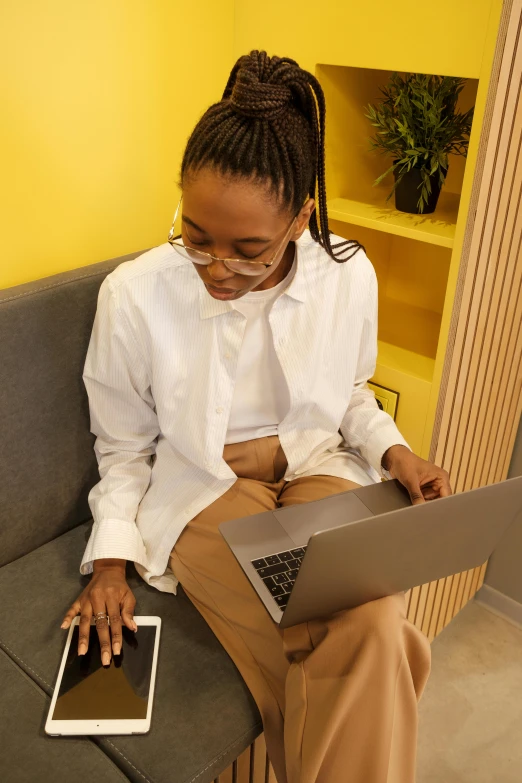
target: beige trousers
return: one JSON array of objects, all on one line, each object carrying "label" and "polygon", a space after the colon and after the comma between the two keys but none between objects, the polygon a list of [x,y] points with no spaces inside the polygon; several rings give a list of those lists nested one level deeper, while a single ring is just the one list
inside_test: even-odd
[{"label": "beige trousers", "polygon": [[329,476],[302,477],[288,483],[282,479],[288,462],[276,436],[225,446],[224,458],[239,478],[225,494],[190,521],[178,539],[170,555],[170,564],[185,592],[237,666],[261,713],[268,752],[278,783],[413,783],[415,776],[418,716],[417,705],[430,674],[431,654],[429,639],[406,618],[405,596],[402,592],[282,630],[271,618],[217,529],[220,522],[287,505],[306,502],[358,487],[354,482]]}]

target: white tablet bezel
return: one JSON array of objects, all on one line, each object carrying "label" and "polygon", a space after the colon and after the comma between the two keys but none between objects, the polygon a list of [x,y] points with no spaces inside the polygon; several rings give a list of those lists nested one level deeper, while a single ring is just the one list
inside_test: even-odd
[{"label": "white tablet bezel", "polygon": [[[139,639],[139,626],[152,625],[158,627],[156,631],[149,691],[147,698],[147,716],[142,719],[80,720],[52,720],[51,716],[54,710],[75,626],[79,625],[80,618],[78,614],[71,623],[55,685],[54,691],[45,726],[45,733],[55,736],[68,735],[114,735],[143,734],[150,730],[156,675],[161,625],[161,618],[157,616],[144,616],[134,615],[134,620],[138,628],[137,634]],[[95,625],[93,617],[90,624]]]}]

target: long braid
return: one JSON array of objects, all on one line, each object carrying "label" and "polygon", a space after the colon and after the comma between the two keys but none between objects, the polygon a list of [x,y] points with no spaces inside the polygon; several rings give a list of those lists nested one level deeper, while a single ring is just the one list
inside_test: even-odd
[{"label": "long braid", "polygon": [[363,246],[354,239],[331,245],[328,223],[325,171],[325,98],[320,84],[314,75],[298,66],[297,62],[289,58],[269,57],[265,51],[254,50],[238,59],[231,71],[221,101],[210,106],[198,122],[188,141],[181,165],[180,182],[203,167],[208,166],[223,174],[238,175],[268,184],[272,192],[296,215],[307,198],[315,198],[318,208],[310,215],[309,228],[312,237],[337,262],[347,262]]}]

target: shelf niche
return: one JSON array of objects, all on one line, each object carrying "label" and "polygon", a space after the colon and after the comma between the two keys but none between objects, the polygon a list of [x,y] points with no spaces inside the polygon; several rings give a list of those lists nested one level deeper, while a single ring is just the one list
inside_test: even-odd
[{"label": "shelf niche", "polygon": [[373,230],[329,218],[329,229],[343,239],[354,239],[362,244],[376,271],[379,295],[378,330],[379,341],[386,342],[419,357],[417,361],[408,361],[401,369],[417,373],[427,380],[431,380],[429,373],[436,357],[451,257],[450,249]]},{"label": "shelf niche", "polygon": [[[370,148],[370,137],[375,135],[376,129],[365,116],[368,103],[377,104],[383,97],[379,88],[388,84],[392,71],[320,64],[315,70],[324,92],[327,110],[326,121],[326,167],[329,204],[334,219],[447,247],[452,247],[454,230],[457,218],[466,160],[463,156],[450,155],[448,174],[435,212],[430,215],[412,215],[395,210],[393,196],[386,202],[386,197],[395,183],[391,173],[376,188],[373,183],[391,164],[390,156],[378,153]],[[458,101],[458,110],[465,111],[475,104],[478,85],[478,79],[467,79]]]},{"label": "shelf niche", "polygon": [[[394,196],[385,201],[395,181],[390,173],[377,188],[372,184],[391,163],[391,158],[370,149],[370,138],[376,130],[365,116],[366,106],[379,102],[383,97],[379,87],[386,85],[393,71],[320,64],[315,71],[324,91],[326,102],[326,166],[329,224],[330,230],[342,238],[358,240],[364,247],[376,271],[379,286],[378,353],[376,372],[371,381],[400,394],[396,422],[413,449],[419,454],[422,446],[439,342],[456,225],[459,217],[460,198],[466,163],[465,157],[450,155],[447,177],[434,214],[414,215],[395,210]],[[478,79],[468,79],[459,97],[458,109],[465,111],[475,104]]]}]

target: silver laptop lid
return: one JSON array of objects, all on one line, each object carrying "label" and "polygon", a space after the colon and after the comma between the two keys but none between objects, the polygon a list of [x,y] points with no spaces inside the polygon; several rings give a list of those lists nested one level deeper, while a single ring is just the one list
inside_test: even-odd
[{"label": "silver laptop lid", "polygon": [[515,477],[498,483],[360,520],[314,533],[309,539],[307,550],[281,621],[281,628],[293,625],[324,614],[326,604],[328,613],[345,609],[482,565],[488,558],[508,528],[522,511],[522,477]]}]

